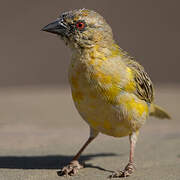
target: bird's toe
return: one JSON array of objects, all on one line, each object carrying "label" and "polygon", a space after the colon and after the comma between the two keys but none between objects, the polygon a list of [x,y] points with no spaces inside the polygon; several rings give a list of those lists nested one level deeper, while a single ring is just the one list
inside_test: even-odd
[{"label": "bird's toe", "polygon": [[110,178],[121,178],[130,176],[135,170],[135,165],[132,163],[128,163],[124,170],[122,171],[117,171],[112,173],[109,177]]},{"label": "bird's toe", "polygon": [[70,162],[67,166],[64,167],[59,171],[56,173],[60,176],[72,176],[77,174],[79,169],[83,168],[83,166],[78,163],[80,162],[76,161],[74,161]]}]

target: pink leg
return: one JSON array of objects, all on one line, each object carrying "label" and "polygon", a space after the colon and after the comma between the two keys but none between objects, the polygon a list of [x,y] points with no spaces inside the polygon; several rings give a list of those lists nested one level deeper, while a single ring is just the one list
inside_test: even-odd
[{"label": "pink leg", "polygon": [[83,166],[79,164],[78,160],[81,154],[90,143],[97,137],[98,133],[98,132],[92,129],[90,129],[90,136],[83,146],[82,147],[78,152],[73,158],[71,162],[61,170],[57,173],[61,176],[64,175],[68,176],[69,175],[71,176],[77,174],[78,170],[82,168],[83,168]]},{"label": "pink leg", "polygon": [[134,155],[135,147],[137,140],[138,132],[134,132],[136,133],[132,133],[129,137],[130,145],[130,149],[129,162],[126,166],[124,170],[123,171],[115,172],[109,177],[113,178],[126,177],[127,177],[131,175],[134,171],[135,170],[134,159]]},{"label": "pink leg", "polygon": [[134,153],[137,140],[137,137],[138,133],[136,133],[138,132],[134,133],[129,136],[130,146],[130,152],[129,159],[129,163],[133,163],[134,159]]},{"label": "pink leg", "polygon": [[89,137],[88,139],[83,146],[73,158],[72,161],[74,161],[78,160],[81,154],[85,149],[95,138],[96,137]]}]

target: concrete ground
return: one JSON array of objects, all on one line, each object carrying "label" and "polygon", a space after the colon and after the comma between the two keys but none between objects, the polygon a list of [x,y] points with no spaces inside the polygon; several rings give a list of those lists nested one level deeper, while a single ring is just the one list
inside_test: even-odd
[{"label": "concrete ground", "polygon": [[[46,88],[47,87],[35,88],[12,88],[0,89],[0,180],[62,180],[66,177],[58,177],[57,170],[70,161],[72,157],[78,150],[88,137],[88,127],[78,114],[75,109],[71,98],[69,89],[62,89],[58,87]],[[140,180],[180,180],[180,87],[171,86],[167,87],[156,88],[156,95],[157,103],[166,108],[173,117],[172,121],[150,118],[142,129],[140,135],[136,150],[135,156],[137,168],[136,172],[127,179]],[[129,151],[129,145],[128,138],[115,138],[104,135],[100,135],[86,150],[83,154],[81,160],[86,163],[86,168],[81,170],[78,175],[69,179],[80,180],[106,180],[113,170],[123,169],[127,162]]]}]

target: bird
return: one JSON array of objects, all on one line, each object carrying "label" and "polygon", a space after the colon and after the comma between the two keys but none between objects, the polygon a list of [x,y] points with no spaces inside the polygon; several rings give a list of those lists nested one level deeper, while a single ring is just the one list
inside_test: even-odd
[{"label": "bird", "polygon": [[129,136],[130,148],[129,160],[128,163],[123,170],[115,171],[108,177],[113,178],[128,177],[135,171],[134,152],[139,133],[139,131],[150,115],[163,119],[171,119],[170,115],[165,110],[154,103],[154,89],[152,81],[142,65],[141,65],[132,57],[118,45],[114,39],[111,27],[101,15],[93,10],[82,8],[64,12],[54,21],[42,28],[43,31],[55,34],[63,40],[67,46],[71,48],[72,54],[68,74],[72,95],[75,106],[83,120],[85,120],[89,126],[90,130],[89,137],[85,143],[79,151],[69,163],[59,171],[61,175],[71,176],[77,174],[82,167],[78,160],[81,154],[84,150],[100,133],[115,137],[122,137]]}]

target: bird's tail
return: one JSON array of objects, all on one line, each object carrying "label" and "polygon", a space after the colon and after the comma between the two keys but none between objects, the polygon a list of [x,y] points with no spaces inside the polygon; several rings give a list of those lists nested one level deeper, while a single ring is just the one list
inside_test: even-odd
[{"label": "bird's tail", "polygon": [[154,116],[161,119],[171,119],[170,115],[162,108],[158,106],[155,104],[151,104],[150,112],[150,116]]}]

